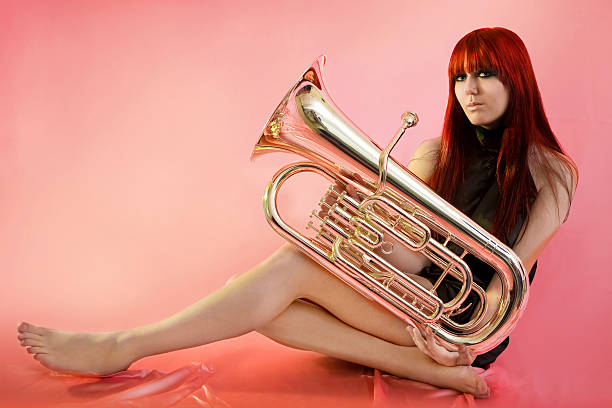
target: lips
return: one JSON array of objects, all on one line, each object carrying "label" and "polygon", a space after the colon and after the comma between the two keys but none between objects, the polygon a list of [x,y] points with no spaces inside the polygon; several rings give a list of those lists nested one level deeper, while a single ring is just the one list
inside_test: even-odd
[{"label": "lips", "polygon": [[479,111],[483,105],[482,103],[474,102],[470,102],[470,103],[466,105],[466,110],[470,112]]}]

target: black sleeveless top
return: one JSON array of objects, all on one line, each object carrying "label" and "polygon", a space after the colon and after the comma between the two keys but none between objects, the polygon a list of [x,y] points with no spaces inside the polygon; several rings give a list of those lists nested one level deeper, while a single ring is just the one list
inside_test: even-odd
[{"label": "black sleeveless top", "polygon": [[[475,127],[475,136],[478,140],[465,173],[465,180],[459,187],[455,196],[451,203],[457,208],[488,231],[491,231],[497,208],[500,193],[495,174],[497,161],[501,144],[503,129],[487,130],[480,127]],[[485,290],[495,274],[492,268],[472,255],[466,255],[464,259],[470,267],[473,274],[473,281]],[[493,349],[477,357],[471,366],[485,368],[494,361],[507,347],[509,343],[509,336],[504,341]],[[459,282],[452,279],[446,279],[436,290],[439,297],[446,302],[455,297],[460,288]],[[479,302],[475,294],[471,293],[467,301],[473,303],[465,311],[453,317],[454,321],[461,323],[469,321]],[[509,236],[500,240],[510,247],[514,246],[525,219],[525,214],[521,214],[518,219]],[[439,277],[442,271],[437,265],[425,267],[420,274],[433,282]],[[537,264],[536,262],[529,273],[529,283],[533,280]]]}]

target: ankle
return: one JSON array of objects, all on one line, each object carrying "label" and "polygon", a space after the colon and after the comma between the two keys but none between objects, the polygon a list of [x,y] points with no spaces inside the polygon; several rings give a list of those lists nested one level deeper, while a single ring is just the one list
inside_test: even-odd
[{"label": "ankle", "polygon": [[116,343],[115,348],[116,352],[124,356],[124,358],[130,362],[130,364],[137,360],[144,357],[140,352],[142,349],[139,345],[137,336],[134,335],[133,331],[128,329],[129,330],[122,330],[115,332],[115,339]]}]

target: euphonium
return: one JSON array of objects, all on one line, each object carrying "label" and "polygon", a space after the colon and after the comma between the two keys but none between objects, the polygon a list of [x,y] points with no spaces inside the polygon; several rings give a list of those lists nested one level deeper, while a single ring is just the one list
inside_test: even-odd
[{"label": "euphonium", "polygon": [[[253,157],[270,151],[281,150],[296,153],[310,160],[285,166],[274,177],[267,188],[263,198],[266,217],[274,229],[325,268],[366,297],[377,302],[403,320],[424,327],[428,325],[441,341],[452,344],[464,344],[480,354],[492,349],[509,334],[522,314],[528,298],[528,282],[522,262],[513,251],[438,195],[406,168],[388,156],[406,129],[416,124],[417,116],[409,112],[402,116],[402,126],[388,146],[382,150],[344,115],[331,99],[324,84],[322,70],[326,58],[322,56],[310,66],[285,96],[266,125],[253,151]],[[287,224],[279,214],[276,204],[278,190],[289,177],[302,172],[315,172],[328,179],[336,186],[352,185],[358,193],[356,197],[332,186],[320,204],[323,211],[313,211],[308,227],[313,230],[312,236],[306,236]],[[443,272],[432,290],[427,290],[385,259],[384,253],[391,250],[384,237],[394,237],[395,241],[421,253],[442,268]],[[502,287],[500,304],[488,321],[484,321],[487,308],[485,290],[473,282],[470,268],[463,259],[468,252],[490,265],[500,277]],[[445,302],[436,296],[434,291],[445,278],[459,280],[461,288],[456,297]],[[453,321],[453,316],[468,307],[463,304],[471,290],[480,300],[477,310],[467,323]],[[329,197],[336,198],[331,205]]]}]

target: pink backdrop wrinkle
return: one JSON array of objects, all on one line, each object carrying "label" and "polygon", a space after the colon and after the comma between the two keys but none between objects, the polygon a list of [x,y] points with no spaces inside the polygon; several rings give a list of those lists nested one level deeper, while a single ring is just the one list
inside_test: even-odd
[{"label": "pink backdrop wrinkle", "polygon": [[[520,34],[530,51],[548,117],[559,140],[580,167],[580,182],[569,219],[541,256],[527,311],[495,367],[515,390],[475,405],[492,406],[520,401],[538,406],[603,406],[612,404],[612,359],[609,353],[611,283],[607,258],[612,226],[607,210],[611,199],[609,153],[612,144],[610,52],[612,9],[606,1],[381,1],[231,1],[13,1],[0,4],[0,260],[3,282],[0,288],[0,353],[0,399],[28,400],[23,391],[31,373],[44,373],[15,341],[15,325],[22,320],[70,330],[107,331],[144,324],[170,315],[223,284],[232,275],[246,271],[284,242],[265,223],[260,200],[267,181],[280,165],[294,159],[280,154],[249,162],[250,153],[264,123],[294,80],[320,53],[328,54],[327,85],[337,103],[372,138],[384,145],[396,130],[403,110],[417,111],[421,123],[409,132],[393,155],[407,161],[420,141],[440,134],[447,95],[446,68],[452,47],[463,34],[482,26],[504,26]],[[398,406],[411,400],[392,379],[348,365],[310,353],[285,349],[253,333],[246,337],[139,361],[134,367],[170,372],[195,360],[216,365],[216,372],[206,379],[221,399],[235,406],[266,397],[270,404],[350,403],[360,406]],[[314,207],[318,197],[288,200],[302,210]],[[236,372],[234,354],[248,362],[247,374]],[[335,385],[319,388],[317,377]],[[378,401],[375,390],[388,390]],[[241,355],[240,350],[254,350],[254,355]]]}]

